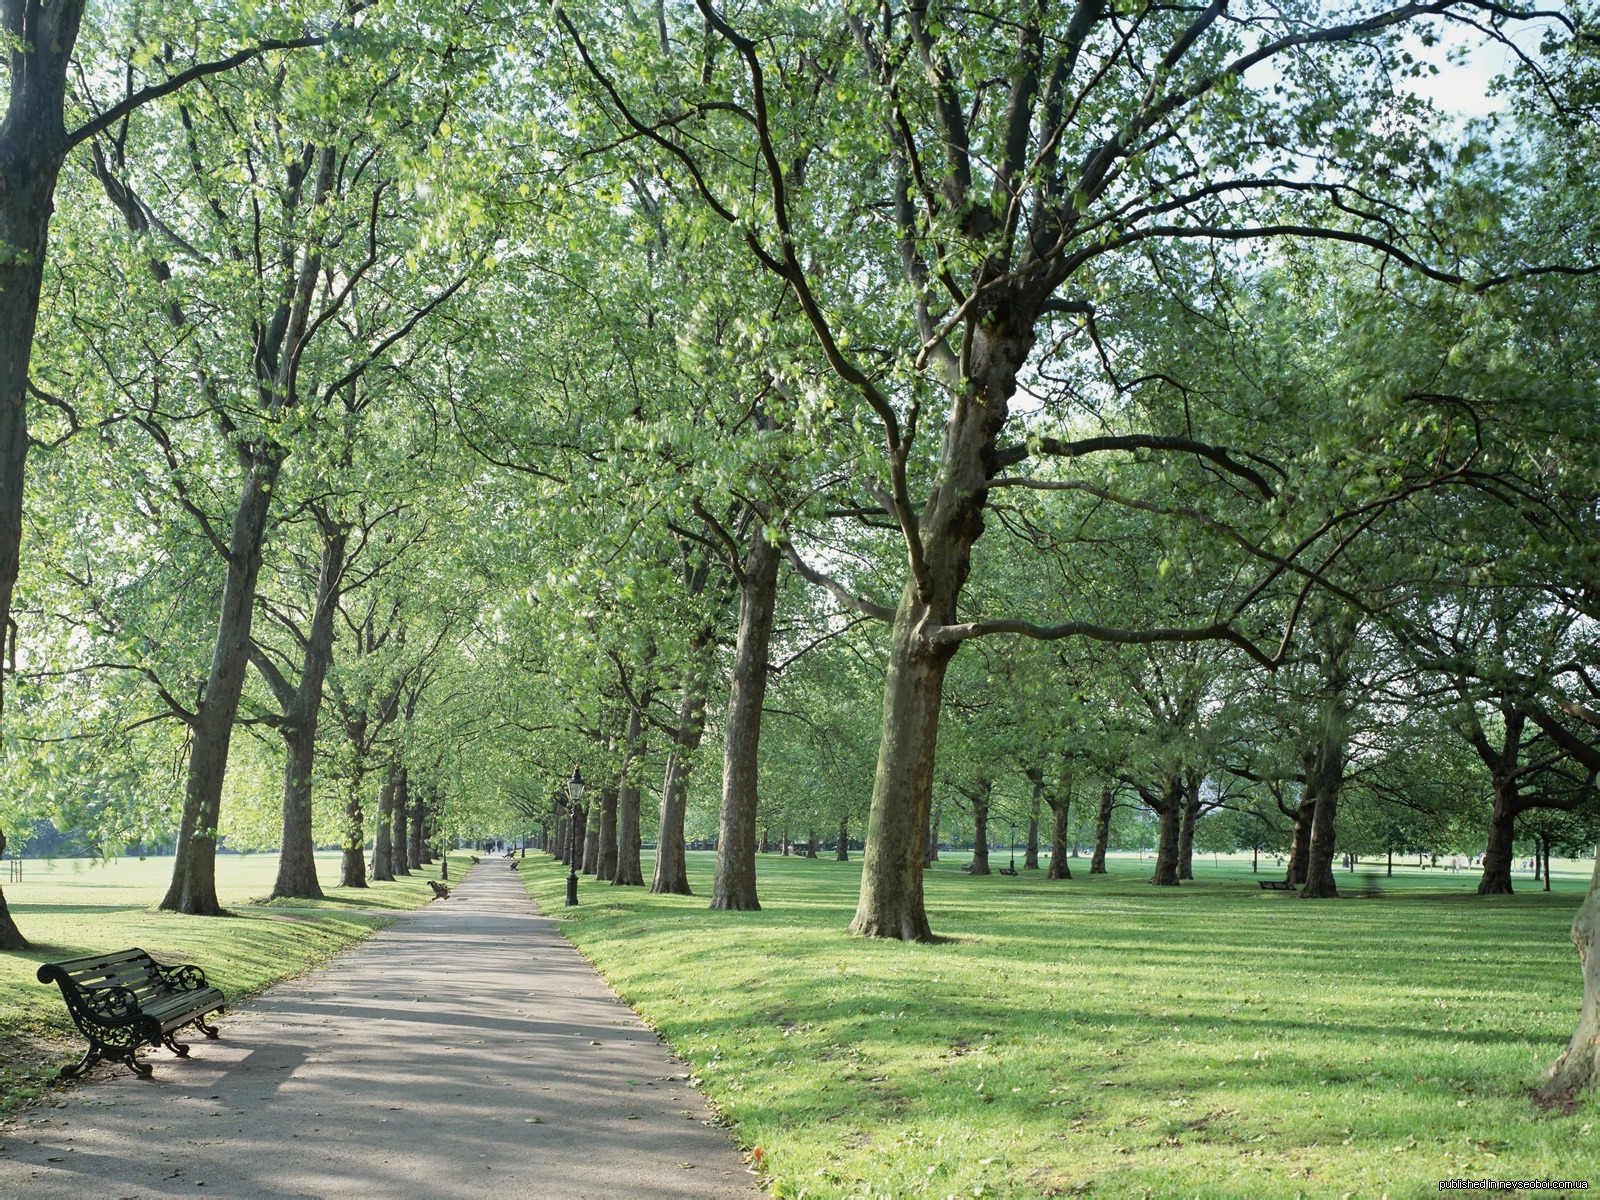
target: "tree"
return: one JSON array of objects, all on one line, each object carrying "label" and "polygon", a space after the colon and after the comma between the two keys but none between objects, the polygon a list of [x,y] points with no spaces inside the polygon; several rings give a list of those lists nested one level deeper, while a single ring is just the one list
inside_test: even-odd
[{"label": "tree", "polygon": [[[828,13],[778,6],[734,19],[702,0],[692,34],[681,12],[664,10],[649,28],[621,9],[561,6],[554,16],[574,54],[569,91],[586,97],[595,141],[632,144],[794,297],[835,380],[877,427],[871,492],[904,541],[904,588],[892,615],[863,600],[857,609],[893,619],[893,653],[885,681],[882,740],[855,933],[928,940],[920,882],[944,673],[962,642],[985,635],[1238,638],[1229,621],[1179,633],[964,618],[959,610],[995,476],[1030,457],[1146,453],[1204,463],[1218,486],[1240,485],[1270,503],[1276,489],[1235,450],[1194,434],[1154,430],[1137,416],[1119,432],[1081,438],[1038,435],[1003,443],[1018,380],[1058,347],[1055,321],[1075,317],[1086,340],[1103,305],[1087,293],[1122,261],[1197,240],[1220,244],[1284,236],[1357,242],[1442,279],[1462,276],[1426,265],[1407,228],[1336,203],[1344,185],[1386,193],[1414,170],[1423,186],[1432,168],[1410,130],[1421,106],[1395,99],[1385,80],[1399,28],[1424,15],[1412,6],[1335,16],[1322,26],[1268,13],[1242,38],[1214,6],[1199,13],[1155,13],[1125,32],[1112,11],[1092,1],[1057,10],[1023,6]],[[937,393],[946,409],[936,451],[917,441]],[[890,223],[863,233],[829,213],[884,212]],[[1339,158],[1339,180],[1298,171],[1327,150]],[[1245,76],[1263,62],[1275,66],[1271,99]],[[1005,80],[1005,102],[980,106],[974,97],[992,80]],[[1302,130],[1374,131],[1328,146]],[[1368,73],[1346,49],[1378,47],[1380,68]],[[811,152],[819,143],[851,148],[835,159]],[[881,300],[892,295],[899,311],[886,319]],[[850,102],[830,109],[820,99],[844,94]],[[675,37],[696,49],[673,53]]]}]

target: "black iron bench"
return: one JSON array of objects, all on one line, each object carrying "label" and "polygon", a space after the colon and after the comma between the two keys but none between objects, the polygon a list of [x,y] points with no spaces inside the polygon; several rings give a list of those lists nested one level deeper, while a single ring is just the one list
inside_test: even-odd
[{"label": "black iron bench", "polygon": [[102,1060],[121,1061],[146,1079],[154,1073],[151,1066],[136,1059],[139,1047],[165,1045],[182,1057],[188,1057],[189,1047],[175,1039],[176,1031],[193,1023],[207,1038],[216,1039],[219,1032],[205,1021],[206,1016],[223,1008],[226,999],[218,989],[208,986],[203,969],[192,965],[165,966],[141,949],[134,949],[43,964],[36,974],[41,983],[56,982],[77,1028],[90,1042],[83,1059],[60,1070],[61,1079],[80,1076]]},{"label": "black iron bench", "polygon": [[1262,890],[1287,891],[1297,891],[1297,886],[1285,880],[1263,880],[1258,883]]}]

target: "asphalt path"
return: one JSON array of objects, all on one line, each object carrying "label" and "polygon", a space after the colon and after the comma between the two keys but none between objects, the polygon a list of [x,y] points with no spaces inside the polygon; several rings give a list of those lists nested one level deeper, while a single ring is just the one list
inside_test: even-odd
[{"label": "asphalt path", "polygon": [[150,1051],[155,1078],[141,1081],[123,1066],[104,1066],[62,1094],[58,1106],[24,1111],[0,1135],[0,1196],[86,1200],[206,1195],[225,1197],[612,1197],[710,1200],[761,1195],[731,1140],[687,1080],[687,1069],[610,989],[536,908],[505,859],[486,859],[445,899],[410,914],[314,971],[271,988],[220,1019],[221,1041],[193,1037],[191,1058]]}]

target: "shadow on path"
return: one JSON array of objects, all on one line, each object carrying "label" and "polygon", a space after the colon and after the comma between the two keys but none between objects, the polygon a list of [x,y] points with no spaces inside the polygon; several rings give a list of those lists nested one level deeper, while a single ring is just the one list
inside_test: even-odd
[{"label": "shadow on path", "polygon": [[468,1197],[493,1189],[514,1196],[718,1199],[760,1195],[725,1130],[715,1126],[681,1066],[534,907],[515,873],[488,862],[474,868],[449,899],[394,918],[394,925],[304,976],[274,986],[225,1020],[220,1043],[195,1039],[194,1058],[151,1053],[156,1078],[142,1082],[125,1071],[72,1088],[62,1107],[24,1111],[0,1139],[0,1195],[88,1198],[193,1196],[234,1197]]}]

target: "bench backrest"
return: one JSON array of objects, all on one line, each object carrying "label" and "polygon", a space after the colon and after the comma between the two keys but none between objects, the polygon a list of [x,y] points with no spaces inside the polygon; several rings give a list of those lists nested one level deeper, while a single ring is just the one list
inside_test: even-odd
[{"label": "bench backrest", "polygon": [[165,983],[153,958],[141,949],[131,949],[45,964],[39,968],[38,976],[41,982],[53,982],[80,990],[119,987],[131,991],[141,1006],[151,996],[170,992],[171,988]]}]

